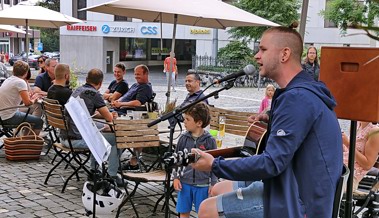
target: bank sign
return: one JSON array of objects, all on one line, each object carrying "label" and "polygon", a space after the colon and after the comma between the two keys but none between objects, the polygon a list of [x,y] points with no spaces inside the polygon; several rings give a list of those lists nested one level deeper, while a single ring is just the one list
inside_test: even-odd
[{"label": "bank sign", "polygon": [[104,24],[101,28],[101,29],[104,34],[113,33],[135,33],[135,29],[134,27],[130,27],[114,26],[110,26],[106,24]]},{"label": "bank sign", "polygon": [[157,35],[158,33],[158,27],[154,26],[142,26],[140,30],[143,35]]}]

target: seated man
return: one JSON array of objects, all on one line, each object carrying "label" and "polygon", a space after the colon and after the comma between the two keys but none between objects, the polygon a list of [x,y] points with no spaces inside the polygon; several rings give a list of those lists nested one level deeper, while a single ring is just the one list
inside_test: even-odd
[{"label": "seated man", "polygon": [[123,63],[119,63],[115,65],[114,70],[114,74],[115,80],[112,81],[103,95],[104,99],[109,101],[110,102],[117,100],[126,93],[128,92],[129,88],[128,84],[124,78],[124,76],[126,73],[126,68],[124,64]]},{"label": "seated man", "polygon": [[[181,105],[179,106],[182,107],[183,107],[199,99],[200,98],[204,97],[203,90],[200,89],[200,76],[196,73],[192,72],[188,72],[185,79],[185,86],[188,92],[188,93],[185,99]],[[206,98],[203,102],[207,104],[208,104],[208,100]]]},{"label": "seated man", "polygon": [[26,106],[30,106],[34,104],[37,100],[38,95],[31,96],[28,90],[28,87],[26,82],[26,78],[28,74],[29,67],[27,63],[23,61],[15,61],[13,68],[13,75],[5,80],[3,84],[0,87],[0,110],[8,108],[12,108],[0,112],[0,116],[2,121],[4,125],[16,126],[23,122],[27,122],[31,124],[36,134],[38,135],[42,129],[43,123],[42,118],[34,116],[21,111],[15,107],[20,106],[21,101]]},{"label": "seated man", "polygon": [[61,105],[64,106],[70,97],[72,93],[72,90],[67,86],[65,85],[69,82],[70,76],[70,70],[68,65],[66,64],[58,64],[55,69],[55,74],[54,72],[55,78],[54,83],[48,90],[47,94],[47,98],[58,100]]},{"label": "seated man", "polygon": [[58,63],[57,59],[53,58],[50,58],[45,61],[47,72],[39,74],[36,78],[35,80],[34,93],[39,94],[43,96],[47,96],[47,92],[53,83],[53,80],[55,80],[55,77],[54,72],[55,68]]},{"label": "seated man", "polygon": [[130,88],[129,91],[118,100],[114,101],[111,103],[112,107],[117,109],[116,110],[121,114],[125,114],[126,113],[126,109],[119,109],[122,107],[137,107],[142,105],[149,101],[152,98],[153,92],[151,84],[149,81],[149,70],[147,66],[142,64],[135,67],[134,72],[135,77],[136,81]]},{"label": "seated man", "polygon": [[[112,113],[108,109],[99,91],[103,81],[103,74],[101,70],[97,69],[91,69],[88,73],[86,80],[86,84],[78,88],[73,92],[71,96],[76,97],[78,96],[83,99],[86,105],[90,115],[94,115],[96,111],[108,122],[112,122],[114,118]],[[117,172],[119,165],[119,157],[118,150],[116,146],[116,141],[114,133],[109,132],[103,133],[102,134],[106,139],[112,146],[111,152],[109,158],[109,162],[108,173],[111,178],[115,179],[118,185],[122,185],[122,181],[120,177],[117,176]],[[73,148],[86,148],[88,147],[70,116],[69,116],[67,111],[66,111],[69,121],[68,120],[69,126],[68,137],[70,137]],[[92,155],[91,158],[91,170],[95,171],[96,163]],[[63,140],[63,144],[67,147],[69,147],[68,141],[64,138],[67,134],[60,134]],[[101,128],[105,126],[99,127]]]}]

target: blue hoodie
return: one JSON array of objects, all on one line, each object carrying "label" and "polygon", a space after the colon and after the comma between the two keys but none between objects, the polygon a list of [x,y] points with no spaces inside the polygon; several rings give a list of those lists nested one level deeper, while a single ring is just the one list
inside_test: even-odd
[{"label": "blue hoodie", "polygon": [[272,100],[271,117],[271,129],[266,144],[266,149],[262,154],[237,160],[226,161],[220,158],[214,160],[212,170],[216,176],[232,180],[251,181],[264,180],[264,217],[269,218],[327,218],[332,216],[332,211],[335,191],[338,180],[342,172],[342,138],[339,124],[333,109],[337,105],[329,91],[323,83],[314,81],[312,77],[303,70],[292,79],[286,88],[277,90]]}]

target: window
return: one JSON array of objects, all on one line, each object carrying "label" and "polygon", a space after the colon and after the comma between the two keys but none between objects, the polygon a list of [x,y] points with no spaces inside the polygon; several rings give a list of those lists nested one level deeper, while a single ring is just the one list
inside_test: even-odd
[{"label": "window", "polygon": [[120,38],[120,61],[142,60],[146,60],[147,49],[147,39],[143,38]]},{"label": "window", "polygon": [[115,15],[114,17],[114,21],[127,21],[131,22],[132,20],[132,19],[125,16],[121,16]]},{"label": "window", "polygon": [[[335,28],[338,26],[333,22],[324,18],[324,28]],[[325,9],[326,11],[328,7],[328,2],[331,0],[326,0]]]},{"label": "window", "polygon": [[79,11],[80,9],[85,8],[87,7],[87,3],[86,0],[72,0],[72,13],[73,17],[75,17],[82,20],[87,20],[87,12],[85,11]]}]

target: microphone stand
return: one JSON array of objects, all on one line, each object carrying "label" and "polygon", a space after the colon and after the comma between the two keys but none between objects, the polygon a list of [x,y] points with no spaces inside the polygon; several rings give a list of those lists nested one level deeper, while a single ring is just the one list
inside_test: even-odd
[{"label": "microphone stand", "polygon": [[[170,112],[153,121],[146,125],[149,127],[153,126],[163,121],[168,120],[168,119],[176,116],[176,115],[184,113],[187,109],[200,102],[213,96],[217,96],[219,92],[224,91],[222,90],[227,90],[233,87],[235,79],[234,79],[227,81],[227,85],[203,97],[199,98],[193,102],[183,107],[177,108]],[[169,209],[170,187],[171,170],[169,167],[165,167],[166,174],[165,191],[165,218],[169,218],[170,216]],[[174,127],[170,125],[170,130],[169,143],[168,152],[172,152],[173,139],[174,137],[175,123]]]}]

